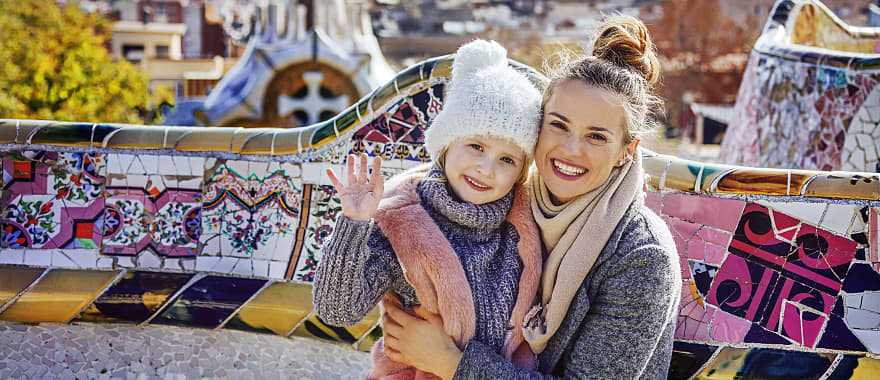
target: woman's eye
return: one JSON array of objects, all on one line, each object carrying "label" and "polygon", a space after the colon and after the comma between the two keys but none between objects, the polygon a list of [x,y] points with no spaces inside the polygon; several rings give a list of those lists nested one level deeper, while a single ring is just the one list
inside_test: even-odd
[{"label": "woman's eye", "polygon": [[604,135],[599,133],[593,133],[588,136],[590,140],[596,141],[599,142],[607,142],[608,138]]},{"label": "woman's eye", "polygon": [[481,152],[483,151],[483,147],[481,145],[474,143],[470,144],[468,144],[469,147],[473,149]]},{"label": "woman's eye", "polygon": [[552,121],[554,122],[550,122],[549,125],[555,128],[563,131],[567,131],[568,129],[563,123],[556,121]]},{"label": "woman's eye", "polygon": [[515,160],[509,157],[503,157],[502,156],[501,161],[511,165],[515,165],[516,164]]}]

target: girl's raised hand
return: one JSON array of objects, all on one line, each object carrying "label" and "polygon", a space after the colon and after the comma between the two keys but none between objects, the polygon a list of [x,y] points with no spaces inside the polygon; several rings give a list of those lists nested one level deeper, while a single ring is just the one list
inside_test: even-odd
[{"label": "girl's raised hand", "polygon": [[357,158],[359,162],[357,170],[355,168],[356,155],[348,155],[347,160],[347,183],[343,183],[331,168],[327,168],[327,174],[341,199],[341,205],[343,214],[350,219],[363,221],[370,220],[375,214],[384,191],[384,179],[380,172],[382,159],[376,156],[372,163],[372,173],[368,174],[368,156],[362,152]]}]

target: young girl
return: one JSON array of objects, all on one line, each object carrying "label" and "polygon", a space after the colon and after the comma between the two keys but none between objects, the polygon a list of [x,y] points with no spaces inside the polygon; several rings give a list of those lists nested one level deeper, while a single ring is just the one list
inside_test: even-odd
[{"label": "young girl", "polygon": [[[346,182],[339,179],[331,169],[327,172],[342,201],[342,212],[332,238],[325,246],[314,284],[313,296],[316,313],[326,323],[343,326],[358,323],[379,301],[396,303],[424,318],[441,318],[444,330],[461,349],[473,337],[525,368],[534,367],[534,357],[522,336],[522,322],[536,294],[540,277],[541,261],[540,238],[530,210],[524,181],[538,133],[541,94],[528,79],[507,65],[506,50],[497,43],[478,40],[462,46],[456,53],[445,106],[425,134],[426,147],[433,160],[431,165],[400,174],[389,181],[387,192],[379,171],[381,160],[374,158],[370,175],[366,155],[348,157]],[[433,376],[387,359],[381,339],[373,349],[373,368],[368,378],[429,378]],[[385,326],[385,339],[394,339],[394,326]]]}]

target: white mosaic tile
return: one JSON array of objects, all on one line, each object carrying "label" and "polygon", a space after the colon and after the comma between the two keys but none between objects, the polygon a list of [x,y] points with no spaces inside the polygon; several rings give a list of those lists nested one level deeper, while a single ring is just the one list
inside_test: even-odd
[{"label": "white mosaic tile", "polygon": [[0,251],[0,264],[24,264],[24,250],[6,250],[4,251]]},{"label": "white mosaic tile", "polygon": [[859,206],[831,204],[828,204],[825,214],[821,221],[819,226],[823,228],[841,235],[846,235],[853,221],[856,212],[858,212]]},{"label": "white mosaic tile", "polygon": [[790,202],[778,202],[763,200],[758,200],[756,203],[796,218],[813,225],[819,225],[821,221],[827,205],[820,203]]}]

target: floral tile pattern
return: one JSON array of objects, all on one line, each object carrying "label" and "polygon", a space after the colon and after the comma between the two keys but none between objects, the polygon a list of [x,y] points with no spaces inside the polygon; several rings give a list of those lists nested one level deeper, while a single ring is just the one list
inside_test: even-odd
[{"label": "floral tile pattern", "polygon": [[198,252],[201,223],[200,215],[201,201],[202,170],[193,170],[204,166],[204,159],[196,157],[182,160],[167,156],[158,156],[110,154],[108,158],[109,173],[106,190],[107,194],[105,214],[103,254],[136,256],[146,249],[162,257],[194,257]]},{"label": "floral tile pattern", "polygon": [[[202,256],[218,256],[225,259],[217,262],[223,265],[217,269],[221,271],[254,274],[267,264],[279,263],[271,266],[287,265],[296,241],[296,231],[298,227],[302,200],[301,168],[290,164],[209,159],[207,163],[205,187],[201,212],[201,234]],[[232,263],[231,258],[244,258],[254,262]]]},{"label": "floral tile pattern", "polygon": [[104,190],[106,168],[104,155],[87,153],[63,153],[34,151],[8,152],[3,158],[3,177],[4,189],[1,202],[3,211],[0,249],[22,249],[26,248],[79,250],[85,251],[98,249],[101,243],[101,227],[104,204]]},{"label": "floral tile pattern", "polygon": [[333,186],[313,186],[311,198],[310,212],[305,241],[293,275],[293,279],[299,281],[312,282],[321,256],[321,248],[326,240],[332,235],[336,219],[341,211],[341,204]]}]

